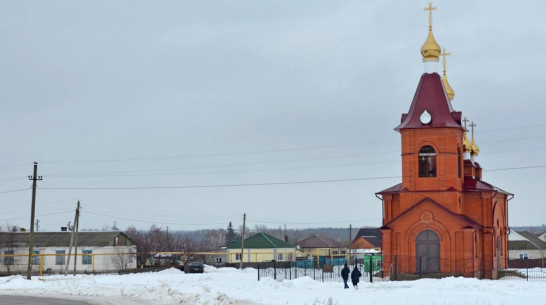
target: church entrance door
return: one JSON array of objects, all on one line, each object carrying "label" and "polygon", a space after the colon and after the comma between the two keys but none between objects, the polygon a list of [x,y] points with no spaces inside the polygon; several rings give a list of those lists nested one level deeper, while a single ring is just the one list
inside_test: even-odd
[{"label": "church entrance door", "polygon": [[418,234],[416,240],[416,267],[417,267],[416,271],[420,273],[440,273],[440,240],[438,236],[434,231],[430,230],[425,230]]}]

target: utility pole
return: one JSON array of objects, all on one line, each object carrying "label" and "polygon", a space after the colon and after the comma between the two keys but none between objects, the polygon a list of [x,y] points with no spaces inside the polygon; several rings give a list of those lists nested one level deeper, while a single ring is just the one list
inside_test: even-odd
[{"label": "utility pole", "polygon": [[34,170],[32,176],[28,176],[29,180],[33,180],[32,191],[31,216],[30,224],[29,245],[28,265],[27,274],[27,280],[31,280],[32,267],[33,247],[34,220],[35,218],[35,210],[36,194],[37,180],[42,180],[42,176],[38,176],[37,173],[38,167],[38,163],[34,161]]},{"label": "utility pole", "polygon": [[349,240],[348,251],[349,263],[350,265],[351,255],[351,248],[352,244],[351,246],[352,236],[352,224],[350,224],[349,231]]},{"label": "utility pole", "polygon": [[246,213],[244,213],[243,218],[243,226],[241,242],[241,249],[240,266],[241,271],[242,269],[243,263],[244,245],[245,232],[246,222]]},{"label": "utility pole", "polygon": [[76,276],[77,257],[78,241],[79,220],[80,205],[80,202],[79,200],[77,204],[76,215],[76,221],[74,225],[75,227],[75,247],[74,268],[74,276]]},{"label": "utility pole", "polygon": [[74,221],[72,228],[72,232],[70,242],[69,251],[66,265],[65,270],[65,276],[67,275],[70,262],[72,247],[75,241],[76,246],[75,249],[74,273],[74,277],[76,273],[77,253],[77,231],[79,219],[79,215],[80,203],[78,200]]}]

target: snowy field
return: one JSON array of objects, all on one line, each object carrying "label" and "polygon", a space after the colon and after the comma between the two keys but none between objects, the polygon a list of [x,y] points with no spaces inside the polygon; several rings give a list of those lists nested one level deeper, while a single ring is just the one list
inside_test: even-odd
[{"label": "snowy field", "polygon": [[231,268],[215,268],[207,266],[204,274],[185,274],[176,269],[171,269],[160,272],[123,275],[92,275],[64,276],[60,275],[39,277],[35,275],[30,282],[22,276],[0,277],[0,295],[37,295],[57,297],[86,301],[91,304],[152,304],[156,305],[171,304],[187,304],[252,305],[283,304],[320,305],[324,304],[351,305],[371,304],[384,305],[433,305],[517,305],[546,304],[546,282],[508,281],[496,281],[458,278],[434,279],[400,282],[383,282],[373,283],[361,282],[358,290],[342,288],[343,283],[321,283],[306,277],[288,281],[277,282],[268,278],[257,281],[257,270],[249,268],[242,271]]}]

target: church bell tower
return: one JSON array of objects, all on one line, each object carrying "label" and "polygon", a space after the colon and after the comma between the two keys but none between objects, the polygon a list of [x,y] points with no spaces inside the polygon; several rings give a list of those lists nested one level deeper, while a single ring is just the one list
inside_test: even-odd
[{"label": "church bell tower", "polygon": [[[472,122],[472,141],[468,141],[466,125],[467,120],[462,118],[462,113],[453,109],[452,104],[454,92],[447,80],[446,69],[446,58],[449,54],[437,42],[433,34],[432,21],[432,11],[436,9],[431,3],[425,9],[428,13],[429,29],[427,38],[420,51],[425,69],[420,79],[408,112],[402,114],[400,123],[395,129],[401,136],[402,182],[376,194],[382,197],[383,210],[382,245],[384,254],[383,261],[385,267],[396,266],[397,271],[403,273],[462,275],[483,278],[496,278],[498,270],[507,266],[508,253],[507,242],[507,205],[509,198],[513,195],[482,180],[481,167],[476,161],[479,149],[475,142]],[[443,56],[443,77],[438,73],[440,56]]]}]

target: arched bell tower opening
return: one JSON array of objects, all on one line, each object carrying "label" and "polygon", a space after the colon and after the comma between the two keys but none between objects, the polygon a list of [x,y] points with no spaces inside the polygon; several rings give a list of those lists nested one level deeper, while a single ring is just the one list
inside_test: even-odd
[{"label": "arched bell tower opening", "polygon": [[429,145],[424,145],[419,151],[419,177],[436,177],[436,153],[433,147]]},{"label": "arched bell tower opening", "polygon": [[424,230],[417,235],[415,243],[416,253],[416,272],[421,273],[440,273],[440,238],[434,231],[430,230]]}]

